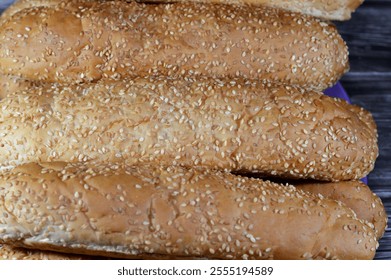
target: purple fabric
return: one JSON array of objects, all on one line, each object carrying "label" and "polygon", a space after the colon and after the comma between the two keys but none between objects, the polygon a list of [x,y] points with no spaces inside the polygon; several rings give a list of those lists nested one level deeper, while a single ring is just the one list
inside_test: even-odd
[{"label": "purple fabric", "polygon": [[[350,101],[349,97],[344,89],[340,83],[339,82],[334,86],[325,90],[324,93],[329,96],[339,98],[345,99],[346,101],[350,103]],[[367,177],[365,177],[360,180],[366,184],[368,183]]]},{"label": "purple fabric", "polygon": [[334,97],[341,98],[347,100],[350,104],[350,100],[346,92],[340,83],[338,83],[332,87],[325,90],[324,93],[329,96]]}]

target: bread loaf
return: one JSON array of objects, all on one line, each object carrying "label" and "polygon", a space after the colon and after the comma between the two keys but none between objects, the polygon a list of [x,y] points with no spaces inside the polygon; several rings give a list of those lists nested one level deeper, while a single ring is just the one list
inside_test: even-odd
[{"label": "bread loaf", "polygon": [[64,7],[38,7],[23,10],[14,15],[0,27],[0,73],[21,76],[29,80],[70,83],[90,81],[96,81],[102,78],[122,79],[128,77],[159,75],[174,77],[187,77],[206,76],[216,78],[231,78],[235,77],[284,83],[322,90],[334,84],[348,69],[347,47],[334,26],[314,18],[271,8],[209,4],[185,3],[150,5],[117,1],[103,2],[95,2],[71,4]]},{"label": "bread loaf", "polygon": [[17,167],[0,175],[0,210],[3,214],[0,218],[0,239],[9,244],[39,249],[48,249],[66,252],[132,258],[144,257],[181,258],[251,259],[373,259],[377,243],[374,231],[361,220],[356,219],[353,211],[337,202],[296,190],[293,186],[288,187],[265,181],[216,172],[184,169],[171,167],[167,168],[149,166],[133,167],[116,164],[98,164],[88,165],[80,164],[66,165],[62,163],[38,164],[33,163]]},{"label": "bread loaf", "polygon": [[347,206],[353,210],[357,215],[358,218],[368,221],[375,230],[376,231],[377,239],[380,239],[383,235],[387,226],[387,214],[380,198],[374,193],[373,193],[369,187],[360,181],[343,181],[345,182],[331,183],[325,182],[293,184],[299,189],[310,192],[314,194],[320,194],[328,198],[343,202]]},{"label": "bread loaf", "polygon": [[197,80],[139,79],[125,81],[101,81],[95,84],[66,85],[46,85],[15,93],[1,101],[0,128],[0,162],[4,165],[51,161],[82,162],[93,160],[108,162],[127,159],[132,164],[155,162],[167,165],[197,166],[230,171],[243,171],[295,178],[311,178],[323,180],[345,180],[362,178],[371,170],[378,153],[376,127],[373,122],[362,121],[372,118],[368,112],[338,99],[334,99],[319,93],[294,87],[235,81],[228,83],[208,79]]},{"label": "bread loaf", "polygon": [[[375,229],[377,239],[380,239],[384,233],[387,220],[387,216],[380,198],[375,195],[377,194],[372,193],[368,186],[359,181],[345,181],[347,182],[331,183],[307,183],[295,184],[296,188],[315,194],[321,194],[325,197],[340,201],[350,208],[356,213],[358,218],[369,221],[369,225]],[[0,260],[44,260],[79,259],[94,258],[92,257],[69,254],[54,253],[49,251],[31,250],[21,248],[17,248],[0,244]]]},{"label": "bread loaf", "polygon": [[[356,8],[362,4],[363,0],[332,0],[334,1],[326,0],[174,0],[180,2],[189,2],[187,1],[196,2],[221,3],[232,4],[245,4],[255,6],[265,5],[265,6],[283,9],[290,11],[306,14],[328,20],[347,20],[351,18],[351,14],[356,10]],[[152,0],[152,2],[170,2],[170,0]]]},{"label": "bread loaf", "polygon": [[[158,2],[163,3],[172,2],[193,2],[214,3],[237,4],[247,4],[257,6],[262,5],[272,7],[285,9],[290,11],[297,12],[331,20],[346,20],[351,18],[351,13],[354,12],[357,7],[362,4],[363,0],[339,0],[335,1],[321,0],[177,0],[173,1],[165,0],[150,0],[146,1],[138,1],[141,2]],[[19,0],[5,12],[7,17],[24,8],[40,6],[53,6],[70,2],[76,0]],[[85,2],[97,1],[99,0],[77,0]]]}]

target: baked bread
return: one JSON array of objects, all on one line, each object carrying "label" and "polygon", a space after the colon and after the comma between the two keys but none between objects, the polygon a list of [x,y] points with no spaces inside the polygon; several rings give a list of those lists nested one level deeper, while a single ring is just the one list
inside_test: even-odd
[{"label": "baked bread", "polygon": [[21,76],[29,80],[40,80],[48,82],[74,83],[98,80],[104,78],[122,79],[129,77],[160,75],[172,77],[187,77],[206,76],[216,78],[239,78],[277,82],[322,90],[334,84],[348,69],[348,54],[346,45],[334,26],[311,17],[271,8],[212,4],[184,3],[149,5],[116,1],[103,2],[93,1],[66,5],[61,7],[38,7],[22,10],[4,22],[0,28],[0,73],[10,75]]},{"label": "baked bread", "polygon": [[242,171],[294,178],[310,178],[322,180],[348,180],[361,178],[371,171],[378,153],[376,127],[368,112],[339,99],[334,99],[317,92],[294,87],[235,81],[226,82],[208,79],[196,80],[174,80],[163,78],[138,79],[118,81],[103,80],[94,84],[66,85],[44,85],[12,94],[0,102],[2,109],[0,116],[0,162],[4,165],[15,165],[30,162],[48,162],[52,161],[81,162],[96,160],[107,162],[126,160],[133,164],[156,162],[166,165],[178,165],[190,167],[200,167],[232,171]]},{"label": "baked bread", "polygon": [[[245,4],[255,6],[263,5],[265,6],[283,9],[294,12],[306,14],[328,20],[347,20],[351,18],[351,14],[356,10],[356,8],[362,4],[363,0],[332,0],[334,1],[326,0],[173,0],[180,2],[185,2],[189,1],[194,2],[222,3],[231,4]],[[152,0],[152,2],[170,2],[170,0]]]},{"label": "baked bread", "polygon": [[[351,18],[351,14],[356,10],[356,8],[362,4],[363,0],[332,0],[334,1],[326,0],[178,0],[181,1],[212,2],[216,3],[239,4],[247,4],[256,6],[261,5],[278,8],[310,15],[328,20],[347,20]],[[151,0],[159,2],[162,0]]]},{"label": "baked bread", "polygon": [[377,244],[374,230],[361,220],[356,219],[353,211],[338,202],[297,190],[292,186],[285,186],[265,181],[237,176],[226,173],[185,169],[171,167],[167,168],[151,166],[133,167],[117,164],[67,164],[62,163],[38,164],[30,163],[0,174],[0,225],[0,238],[3,242],[17,246],[47,250],[128,258],[148,257],[178,258],[250,259],[373,259]]},{"label": "baked bread", "polygon": [[[351,18],[351,13],[355,11],[358,6],[362,4],[363,0],[340,0],[336,1],[320,0],[177,0],[173,1],[167,0],[150,0],[146,1],[138,1],[141,2],[158,2],[163,3],[172,2],[193,2],[214,3],[237,4],[247,4],[257,6],[262,5],[276,8],[280,8],[291,11],[310,15],[330,20],[347,20]],[[9,16],[25,8],[40,6],[53,6],[76,0],[19,0],[6,11],[6,16]],[[100,0],[80,0],[84,2],[98,1]]]},{"label": "baked bread", "polygon": [[[370,190],[369,187],[360,181],[345,181],[337,183],[330,183],[326,182],[322,183],[305,183],[295,184],[295,188],[315,194],[320,194],[329,199],[333,199],[341,202],[350,208],[356,213],[358,218],[367,221],[369,226],[374,228],[378,240],[383,236],[387,223],[387,215],[383,205],[379,197]],[[76,259],[89,258],[86,256],[83,257],[79,255],[55,253],[50,251],[30,250],[20,248],[16,248],[6,245],[0,245],[0,260],[39,260],[62,259]]]},{"label": "baked bread", "polygon": [[[15,0],[13,4],[8,7],[0,16],[0,24],[12,17],[15,14],[25,9],[36,7],[55,7],[57,6],[62,8],[65,7],[72,9],[72,6],[77,3],[84,3],[103,2],[114,1],[112,0]],[[134,0],[119,0],[117,1],[130,2]]]},{"label": "baked bread", "polygon": [[84,256],[68,254],[63,254],[49,251],[31,250],[26,249],[22,248],[16,248],[8,245],[0,244],[0,260],[78,260],[85,259]]},{"label": "baked bread", "polygon": [[19,91],[28,90],[28,89],[33,87],[34,85],[33,83],[13,76],[8,76],[0,75],[0,100],[6,97],[8,94],[13,93]]},{"label": "baked bread", "polygon": [[368,221],[370,226],[375,229],[377,238],[380,239],[383,235],[387,226],[387,221],[388,217],[381,199],[374,193],[373,193],[369,187],[360,181],[344,181],[336,183],[323,182],[311,183],[304,183],[294,184],[296,188],[316,194],[321,194],[322,196],[342,202],[356,213],[358,218]]}]

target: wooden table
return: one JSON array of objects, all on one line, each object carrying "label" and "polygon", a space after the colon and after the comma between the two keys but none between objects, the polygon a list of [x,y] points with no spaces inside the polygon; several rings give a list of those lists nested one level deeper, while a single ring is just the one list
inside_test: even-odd
[{"label": "wooden table", "polygon": [[[353,15],[351,20],[346,22],[338,22],[336,24],[342,36],[346,41],[350,50],[350,57],[351,71],[342,78],[341,82],[349,95],[353,103],[361,106],[372,112],[378,125],[380,155],[376,163],[375,170],[368,176],[369,184],[373,191],[380,196],[387,209],[390,225],[391,221],[391,186],[389,186],[391,181],[391,110],[387,107],[391,105],[391,0],[382,1],[374,0],[367,0]],[[375,259],[391,259],[391,229],[388,227],[384,237],[380,241],[380,246]],[[4,3],[11,0],[6,0]]]},{"label": "wooden table", "polygon": [[381,197],[388,213],[388,222],[389,226],[386,231],[385,235],[380,241],[380,245],[375,259],[391,259],[391,230],[390,228],[391,218],[391,108],[387,108],[391,105],[391,0],[386,1],[366,0],[362,6],[354,13],[350,21],[336,23],[341,34],[349,46],[351,71],[342,78],[341,82],[351,99],[352,103],[362,106],[372,113],[378,126],[380,155],[376,162],[375,168],[368,177],[368,183],[372,190]]}]

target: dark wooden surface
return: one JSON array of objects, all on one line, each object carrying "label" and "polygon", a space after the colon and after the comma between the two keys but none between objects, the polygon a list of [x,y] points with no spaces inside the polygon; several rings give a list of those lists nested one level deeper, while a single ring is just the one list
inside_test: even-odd
[{"label": "dark wooden surface", "polygon": [[[352,103],[362,106],[372,113],[378,126],[380,155],[376,162],[375,168],[368,177],[368,183],[372,190],[380,196],[387,210],[390,226],[391,220],[391,112],[390,107],[391,105],[391,0],[387,1],[366,0],[362,6],[354,13],[351,20],[346,22],[340,22],[336,24],[342,36],[347,42],[349,49],[351,70],[342,78],[341,82],[351,99]],[[375,259],[391,259],[391,230],[388,226],[384,237],[380,241],[380,245]]]},{"label": "dark wooden surface", "polygon": [[[378,126],[380,154],[376,164],[375,168],[368,177],[370,188],[382,198],[387,210],[390,224],[391,219],[391,111],[389,107],[391,104],[391,0],[385,1],[369,0],[365,0],[364,4],[354,13],[351,20],[346,22],[337,22],[336,24],[342,36],[346,41],[349,47],[350,53],[350,60],[351,70],[342,78],[341,82],[349,95],[353,103],[361,106],[372,112]],[[384,237],[380,241],[380,246],[376,255],[376,259],[391,259],[391,230],[388,226]],[[0,6],[10,1],[8,0],[0,0]]]}]

